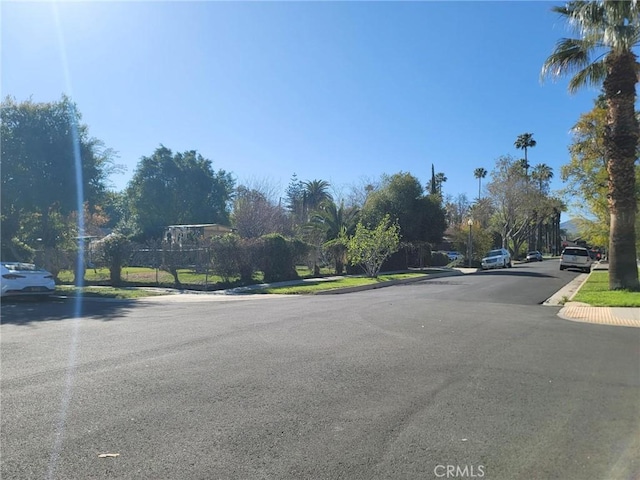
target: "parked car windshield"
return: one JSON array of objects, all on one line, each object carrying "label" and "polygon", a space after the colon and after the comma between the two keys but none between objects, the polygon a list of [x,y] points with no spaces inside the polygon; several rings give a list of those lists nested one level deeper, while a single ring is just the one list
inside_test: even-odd
[{"label": "parked car windshield", "polygon": [[588,256],[588,253],[586,249],[568,248],[562,253],[570,255],[584,256]]},{"label": "parked car windshield", "polygon": [[492,250],[486,255],[489,257],[498,256],[502,255],[502,251],[500,250]]}]

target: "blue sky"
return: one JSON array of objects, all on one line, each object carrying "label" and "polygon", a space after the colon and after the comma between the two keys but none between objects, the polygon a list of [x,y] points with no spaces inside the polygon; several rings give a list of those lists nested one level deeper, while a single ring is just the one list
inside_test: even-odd
[{"label": "blue sky", "polygon": [[18,100],[53,101],[67,92],[77,104],[91,133],[117,152],[127,172],[112,177],[114,190],[124,189],[141,156],[150,155],[161,143],[175,151],[194,149],[237,177],[239,183],[264,179],[284,189],[294,171],[301,180],[323,179],[331,181],[338,191],[384,173],[410,172],[426,184],[433,164],[449,178],[444,187],[445,194],[477,196],[476,166],[492,170],[496,158],[504,154],[523,155],[512,146],[518,134],[531,131],[539,145],[529,151],[530,164],[548,163],[556,173],[552,188],[560,188],[559,167],[568,161],[571,128],[581,113],[590,110],[597,91],[591,89],[572,96],[567,93],[567,80],[539,82],[540,67],[558,40],[569,33],[557,15],[549,10],[557,2],[65,2],[23,3],[1,2],[1,92]]}]

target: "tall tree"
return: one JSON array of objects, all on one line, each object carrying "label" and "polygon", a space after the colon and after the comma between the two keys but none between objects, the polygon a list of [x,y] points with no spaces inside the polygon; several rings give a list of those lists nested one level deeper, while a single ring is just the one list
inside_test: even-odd
[{"label": "tall tree", "polygon": [[211,161],[203,157],[194,150],[174,154],[171,150],[161,145],[152,155],[141,159],[127,189],[127,194],[130,200],[132,212],[142,234],[142,238],[158,237],[167,225],[176,224],[191,224],[214,223],[229,224],[229,205],[234,185],[234,181],[230,173],[221,170],[214,172]]},{"label": "tall tree", "polygon": [[314,180],[303,182],[306,201],[306,207],[308,212],[311,212],[317,209],[323,202],[332,200],[332,196],[329,192],[330,183],[324,180]]},{"label": "tall tree", "polygon": [[477,180],[478,178],[479,185],[478,196],[478,200],[482,199],[481,198],[481,185],[482,179],[486,177],[487,173],[488,173],[486,169],[482,167],[481,167],[474,169],[474,176]]},{"label": "tall tree", "polygon": [[577,38],[565,38],[559,41],[554,50],[544,63],[541,73],[543,77],[573,74],[569,82],[569,89],[572,93],[586,85],[602,85],[607,107],[607,117],[603,143],[608,174],[608,203],[610,216],[609,265],[609,289],[640,289],[636,256],[635,227],[637,201],[634,169],[636,160],[639,131],[635,110],[636,88],[639,66],[633,50],[640,40],[640,4],[636,1],[599,0],[595,1],[576,1],[553,8],[575,31]]},{"label": "tall tree", "polygon": [[437,195],[437,185],[435,171],[434,165],[432,163],[431,168],[431,178],[428,187],[429,191],[431,195]]},{"label": "tall tree", "polygon": [[533,133],[524,133],[519,135],[514,143],[514,145],[516,148],[524,151],[524,158],[522,164],[525,171],[525,175],[528,176],[528,170],[530,166],[528,162],[528,148],[532,148],[536,146],[536,142],[533,138]]},{"label": "tall tree", "polygon": [[297,174],[294,173],[286,190],[286,206],[291,215],[293,227],[299,226],[306,222],[306,192],[304,182],[298,179]]},{"label": "tall tree", "polygon": [[232,224],[240,237],[247,238],[257,238],[270,233],[278,233],[287,236],[290,232],[288,227],[289,225],[284,208],[269,199],[267,193],[259,189],[247,187],[242,185],[237,188],[234,198],[232,215],[231,216]]},{"label": "tall tree", "polygon": [[438,173],[437,173],[435,178],[436,180],[437,190],[439,195],[442,196],[443,190],[443,185],[448,179],[445,175],[444,173],[440,172]]},{"label": "tall tree", "polygon": [[497,160],[496,165],[491,174],[492,180],[487,187],[494,210],[493,220],[495,229],[500,234],[503,248],[510,248],[514,254],[517,254],[529,235],[529,228],[534,216],[533,212],[539,203],[539,198],[533,193],[537,193],[523,174],[519,162],[510,156],[503,156]]},{"label": "tall tree", "polygon": [[[604,140],[604,131],[606,127],[607,109],[605,104],[600,98],[595,101],[594,109],[582,115],[572,130],[573,136],[573,142],[569,149],[571,156],[569,163],[561,167],[561,178],[566,184],[564,192],[567,197],[574,200],[572,206],[577,215],[578,225],[580,236],[597,245],[604,246],[608,244],[610,220],[607,196],[608,192],[608,175],[605,157]],[[636,165],[636,199],[640,205],[640,165]],[[640,216],[636,215],[636,233],[640,227]],[[636,250],[640,239],[636,236]]]},{"label": "tall tree", "polygon": [[425,195],[418,179],[409,173],[401,172],[390,176],[384,176],[380,188],[370,194],[362,210],[363,223],[370,225],[377,225],[388,213],[393,221],[397,220],[400,227],[403,241],[408,242],[428,242],[435,243],[439,242],[446,227],[445,212],[439,196]]},{"label": "tall tree", "polygon": [[553,210],[549,208],[546,196],[549,192],[550,182],[553,177],[553,169],[546,164],[542,163],[535,166],[532,171],[531,178],[537,186],[542,200],[534,212],[534,222],[532,230],[532,236],[534,247],[529,249],[536,250],[541,250],[543,243],[543,226],[548,220],[547,216],[553,216]]},{"label": "tall tree", "polygon": [[362,208],[370,194],[379,188],[379,183],[377,179],[361,177],[358,182],[352,184],[345,200],[346,206],[353,207]]},{"label": "tall tree", "polygon": [[553,178],[553,169],[549,166],[543,163],[535,166],[532,171],[531,178],[536,182],[540,192],[548,193],[550,180]]},{"label": "tall tree", "polygon": [[518,161],[518,166],[520,167],[522,175],[526,178],[528,178],[528,172],[531,165],[529,163],[527,159],[523,158]]},{"label": "tall tree", "polygon": [[449,227],[461,223],[468,219],[471,207],[471,203],[464,192],[463,194],[458,194],[455,198],[448,194],[444,203],[445,212],[446,210],[447,223]]},{"label": "tall tree", "polygon": [[[20,231],[25,218],[36,215],[39,220],[32,225],[37,230],[46,231],[50,212],[65,216],[72,211],[82,209],[83,202],[88,202],[91,207],[98,204],[106,190],[108,176],[118,168],[114,163],[115,153],[104,146],[102,142],[89,136],[88,127],[81,122],[81,114],[70,98],[63,96],[58,102],[36,103],[30,100],[19,102],[8,96],[2,103],[0,111],[1,162],[2,256],[6,258],[5,254]],[[44,246],[55,248],[56,243]],[[47,237],[54,241],[56,237]]]},{"label": "tall tree", "polygon": [[439,172],[436,174],[432,163],[432,175],[427,187],[431,195],[438,196],[442,197],[442,189],[443,183],[445,183],[448,179],[443,172]]}]

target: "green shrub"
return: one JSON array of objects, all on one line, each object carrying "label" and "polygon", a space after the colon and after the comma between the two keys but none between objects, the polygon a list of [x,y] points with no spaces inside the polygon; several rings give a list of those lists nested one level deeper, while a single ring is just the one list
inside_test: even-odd
[{"label": "green shrub", "polygon": [[392,223],[388,213],[375,228],[370,228],[361,223],[358,224],[354,235],[348,239],[347,252],[349,260],[352,265],[360,265],[364,270],[366,275],[373,278],[377,277],[383,263],[389,256],[398,251],[400,244],[400,239],[399,227],[396,223]]},{"label": "green shrub", "polygon": [[256,242],[252,239],[244,239],[234,234],[229,234],[211,238],[210,250],[212,270],[216,274],[221,276],[224,281],[229,282],[232,277],[240,276],[241,280],[246,283],[251,281],[254,273],[257,269],[256,260]]},{"label": "green shrub", "polygon": [[241,239],[238,258],[237,262],[240,278],[243,283],[251,283],[253,279],[253,276],[256,272],[258,268],[256,261],[258,246],[258,244],[255,239]]},{"label": "green shrub", "polygon": [[211,238],[209,247],[210,251],[211,268],[214,274],[221,276],[225,282],[229,282],[230,278],[234,277],[239,275],[238,259],[239,255],[239,239],[238,235],[228,234],[226,235],[218,236]]},{"label": "green shrub", "polygon": [[447,254],[442,252],[432,252],[431,257],[431,266],[445,266],[449,264],[450,262],[449,258]]},{"label": "green shrub", "polygon": [[290,280],[299,278],[295,268],[296,251],[300,246],[294,246],[293,242],[287,240],[282,236],[278,234],[269,234],[260,238],[260,244],[259,253],[261,268],[264,274],[264,281],[269,283],[274,282]]}]

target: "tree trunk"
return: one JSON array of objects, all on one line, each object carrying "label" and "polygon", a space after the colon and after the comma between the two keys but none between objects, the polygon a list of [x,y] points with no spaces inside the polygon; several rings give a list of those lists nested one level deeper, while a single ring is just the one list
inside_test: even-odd
[{"label": "tree trunk", "polygon": [[608,109],[604,143],[609,178],[608,199],[610,218],[609,259],[609,288],[639,290],[640,286],[638,279],[638,271],[635,240],[636,193],[635,184],[635,166],[638,137],[638,124],[635,114],[635,85],[637,81],[636,58],[632,51],[620,54],[609,54],[606,60],[607,74],[604,85]]},{"label": "tree trunk", "polygon": [[555,246],[555,250],[554,254],[557,256],[561,254],[562,250],[562,242],[560,229],[561,217],[561,213],[562,212],[558,211],[555,218],[555,231],[554,233],[555,237],[554,242]]},{"label": "tree trunk", "polygon": [[84,261],[80,260],[80,261],[76,260],[74,272],[74,285],[80,287],[84,285],[84,279],[86,271],[86,265]]},{"label": "tree trunk", "polygon": [[119,260],[112,262],[109,269],[110,271],[110,282],[113,287],[117,287],[121,285],[121,264]]},{"label": "tree trunk", "polygon": [[182,288],[182,285],[179,279],[179,276],[178,271],[176,266],[170,266],[169,270],[174,279],[174,284],[175,288],[180,289]]}]

